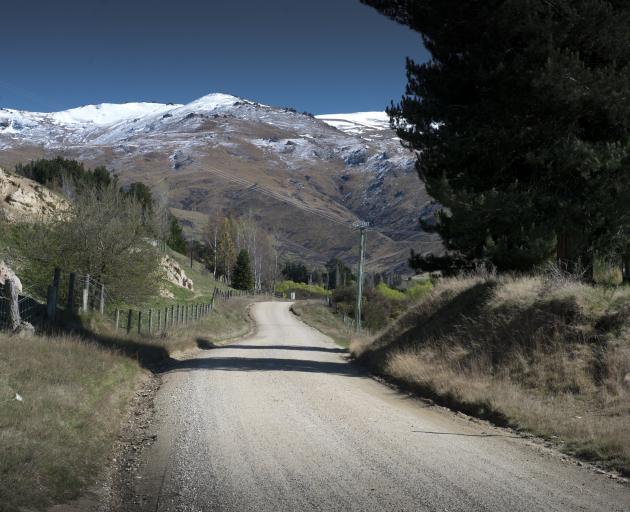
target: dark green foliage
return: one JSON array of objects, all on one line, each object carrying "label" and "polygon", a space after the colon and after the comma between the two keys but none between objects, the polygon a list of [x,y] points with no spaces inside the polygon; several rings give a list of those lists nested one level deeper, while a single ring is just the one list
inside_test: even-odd
[{"label": "dark green foliage", "polygon": [[19,163],[15,169],[16,173],[26,177],[53,189],[69,194],[91,188],[104,188],[116,183],[117,177],[109,172],[104,166],[97,167],[93,170],[85,169],[84,165],[78,161],[58,157],[53,159],[44,159],[36,160],[24,165]]},{"label": "dark green foliage", "polygon": [[286,262],[282,271],[282,275],[288,280],[298,283],[303,283],[308,284],[309,280],[309,270],[303,262],[297,262],[289,261]]},{"label": "dark green foliage", "polygon": [[239,290],[252,290],[254,287],[254,281],[251,266],[249,253],[243,248],[239,253],[233,270],[232,287]]},{"label": "dark green foliage", "polygon": [[130,184],[128,188],[123,192],[129,197],[131,197],[141,204],[143,210],[152,216],[154,209],[154,199],[150,188],[142,182],[135,182]]},{"label": "dark green foliage", "polygon": [[354,316],[355,307],[356,303],[357,289],[355,285],[350,285],[346,286],[342,286],[335,288],[332,292],[332,302],[338,310],[349,315]]},{"label": "dark green foliage", "polygon": [[487,258],[503,269],[527,269],[555,256],[566,261],[591,260],[594,255],[620,255],[628,243],[630,220],[630,2],[608,0],[530,0],[467,2],[456,0],[362,0],[421,34],[432,59],[426,63],[407,62],[408,85],[400,103],[389,109],[402,139],[411,148],[422,151],[417,167],[430,195],[444,206],[435,227],[448,247],[469,258]]},{"label": "dark green foliage", "polygon": [[459,254],[455,253],[447,253],[441,256],[436,256],[433,254],[424,254],[416,253],[412,248],[410,257],[408,261],[410,267],[418,274],[425,272],[429,273],[439,271],[445,276],[453,276],[465,271],[469,271],[474,269],[476,264],[480,265],[482,263],[479,259],[477,261],[464,258]]},{"label": "dark green foliage", "polygon": [[334,289],[348,285],[352,282],[355,278],[350,269],[338,258],[331,258],[326,264],[326,268],[328,272],[328,289]]},{"label": "dark green foliage", "polygon": [[188,250],[188,246],[186,241],[183,235],[183,230],[177,219],[172,215],[169,214],[169,228],[167,241],[167,245],[173,250],[182,254],[187,254]]}]

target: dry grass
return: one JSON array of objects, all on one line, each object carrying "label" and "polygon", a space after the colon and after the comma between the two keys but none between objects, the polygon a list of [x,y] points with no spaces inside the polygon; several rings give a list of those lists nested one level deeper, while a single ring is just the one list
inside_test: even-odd
[{"label": "dry grass", "polygon": [[157,338],[156,342],[168,350],[171,354],[178,351],[184,351],[192,348],[201,347],[239,337],[248,333],[251,328],[251,320],[248,313],[248,306],[257,299],[239,297],[223,302],[216,302],[214,311],[200,321],[183,328],[175,329]]},{"label": "dry grass", "polygon": [[[42,509],[50,503],[67,501],[76,497],[81,489],[92,484],[104,462],[118,431],[121,419],[142,371],[137,363],[74,337],[34,337],[24,339],[0,335],[0,454],[0,510]],[[22,397],[23,401],[15,400],[16,393]]]},{"label": "dry grass", "polygon": [[[29,510],[43,510],[53,503],[63,503],[74,499],[98,478],[120,427],[122,419],[139,380],[146,372],[142,367],[152,368],[164,364],[173,353],[207,345],[245,334],[250,328],[247,306],[253,299],[238,298],[225,302],[217,302],[214,312],[200,321],[159,336],[123,336],[101,322],[93,321],[94,333],[85,332],[83,336],[35,336],[23,339],[0,334],[0,511]],[[22,397],[23,401],[15,400],[16,392]]]},{"label": "dry grass", "polygon": [[357,340],[350,346],[354,355],[380,373],[445,405],[554,439],[567,451],[630,473],[630,302],[630,289],[593,287],[569,280],[551,280],[546,276],[518,278],[512,277],[471,276],[446,280],[425,301],[411,309],[386,330],[372,340]]},{"label": "dry grass", "polygon": [[355,336],[353,330],[344,324],[339,315],[335,315],[330,308],[320,301],[298,301],[291,307],[292,311],[306,323],[322,332],[333,339],[340,346],[347,348]]}]

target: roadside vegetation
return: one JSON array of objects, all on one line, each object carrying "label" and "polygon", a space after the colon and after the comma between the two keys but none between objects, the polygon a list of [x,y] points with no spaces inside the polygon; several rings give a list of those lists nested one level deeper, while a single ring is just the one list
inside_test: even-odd
[{"label": "roadside vegetation", "polygon": [[0,333],[0,491],[2,511],[29,510],[42,510],[53,504],[71,501],[97,481],[108,458],[133,394],[143,380],[166,365],[171,358],[182,357],[184,351],[211,346],[245,334],[251,329],[247,308],[253,299],[237,298],[216,303],[214,312],[196,323],[152,336],[126,336],[115,332],[110,324],[96,315],[87,321],[91,329],[72,334],[37,335],[23,338]]},{"label": "roadside vegetation", "polygon": [[[214,345],[245,334],[251,329],[248,307],[255,297],[235,297],[225,300],[225,292],[232,290],[225,267],[219,275],[194,250],[194,244],[184,239],[181,227],[148,187],[140,183],[120,188],[116,177],[103,168],[90,170],[69,159],[40,160],[17,168],[17,172],[49,187],[68,198],[70,206],[47,220],[35,218],[17,223],[0,222],[0,260],[6,261],[23,283],[25,294],[44,301],[55,267],[62,267],[62,280],[71,272],[86,275],[105,285],[108,301],[104,314],[60,310],[55,323],[40,327],[35,335],[0,333],[0,510],[41,510],[76,498],[100,477],[135,390],[152,373],[159,373],[175,358],[186,357],[185,352]],[[189,303],[210,303],[214,296],[214,311],[198,321],[147,334],[126,334],[123,328],[116,330],[111,318],[112,307],[142,309]],[[173,259],[194,283],[192,290],[168,281],[160,261],[166,257]],[[240,263],[232,268],[244,290],[253,290],[254,282],[247,249],[241,246]],[[224,292],[216,298],[215,289]]]},{"label": "roadside vegetation", "polygon": [[353,328],[343,322],[342,318],[337,314],[328,306],[320,301],[299,300],[291,306],[291,311],[307,324],[317,329],[321,332],[332,338],[339,346],[346,348],[350,346],[351,341],[355,335]]},{"label": "roadside vegetation", "polygon": [[104,464],[113,444],[130,399],[143,374],[142,368],[136,361],[73,335],[39,336],[24,339],[0,334],[0,454],[0,481],[1,511],[44,509],[54,503],[62,503],[76,498],[80,491],[93,484]]},{"label": "roadside vegetation", "polygon": [[413,305],[394,322],[372,338],[355,338],[351,345],[352,356],[378,374],[443,405],[553,440],[565,451],[619,470],[630,476],[630,325],[629,317],[630,287],[608,287],[585,284],[561,272],[554,271],[530,277],[474,275],[445,279],[423,300]]},{"label": "roadside vegetation", "polygon": [[301,299],[319,297],[327,297],[331,293],[320,285],[308,284],[300,282],[295,282],[290,280],[286,280],[276,284],[275,291],[282,294],[286,297],[288,297],[290,293],[295,292],[297,298]]},{"label": "roadside vegetation", "polygon": [[[383,328],[389,323],[397,318],[413,303],[425,297],[433,289],[433,282],[428,278],[413,282],[405,291],[393,288],[382,282],[373,287],[366,289],[363,295],[363,303],[362,312],[363,326],[370,331],[375,332]],[[347,318],[354,318],[356,305],[356,283],[335,289],[332,293],[332,303],[336,313]]]}]

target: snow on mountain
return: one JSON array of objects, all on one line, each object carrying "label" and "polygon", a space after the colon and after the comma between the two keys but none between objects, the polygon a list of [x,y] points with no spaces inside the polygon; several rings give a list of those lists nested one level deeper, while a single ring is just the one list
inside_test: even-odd
[{"label": "snow on mountain", "polygon": [[[310,116],[288,108],[277,108],[227,94],[214,93],[185,104],[138,103],[89,105],[60,112],[40,113],[0,108],[0,163],[7,167],[36,158],[62,155],[83,161],[88,166],[104,165],[118,174],[123,182],[140,181],[164,188],[173,207],[182,211],[209,213],[219,208],[257,211],[269,231],[285,225],[278,234],[288,251],[318,261],[345,254],[351,258],[355,235],[350,229],[332,241],[320,230],[312,230],[320,223],[300,209],[274,208],[268,197],[251,189],[235,190],[232,182],[213,174],[213,169],[253,182],[283,196],[293,198],[309,207],[329,211],[349,222],[358,217],[370,221],[373,226],[396,230],[417,224],[419,205],[426,203],[426,195],[418,181],[415,169],[415,155],[404,147],[389,126],[388,116],[383,112],[369,112]],[[379,244],[371,249],[379,267],[405,266],[409,250],[424,236],[420,234],[412,239],[381,238]],[[202,230],[205,217],[199,214],[197,220],[191,220],[190,229]]]},{"label": "snow on mountain", "polygon": [[254,104],[251,101],[227,94],[221,93],[211,93],[196,100],[182,107],[192,110],[197,110],[195,109],[211,111],[223,108],[228,108],[233,106],[236,104],[241,103]]},{"label": "snow on mountain", "polygon": [[51,119],[61,124],[79,124],[86,123],[98,125],[106,125],[130,119],[143,117],[147,115],[163,112],[175,108],[175,106],[156,103],[130,103],[118,104],[104,103],[96,105],[89,105],[49,114],[39,114],[45,117],[47,116]]},{"label": "snow on mountain", "polygon": [[317,115],[316,117],[327,124],[347,133],[355,135],[360,135],[368,131],[390,130],[389,117],[386,112],[358,112],[360,113],[332,114]]}]

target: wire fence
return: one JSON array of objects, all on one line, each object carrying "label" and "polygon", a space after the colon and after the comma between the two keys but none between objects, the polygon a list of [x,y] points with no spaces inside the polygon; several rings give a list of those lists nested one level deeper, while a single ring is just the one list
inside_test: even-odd
[{"label": "wire fence", "polygon": [[[30,323],[34,326],[41,326],[45,320],[45,306],[33,298],[27,295],[18,294],[18,304],[19,318],[23,321]],[[10,313],[9,315],[10,305],[10,298],[6,296],[4,289],[0,286],[0,329],[5,330],[11,328]]]},{"label": "wire fence", "polygon": [[[178,302],[152,307],[129,306],[125,299],[111,292],[105,284],[89,275],[55,268],[50,285],[45,289],[24,289],[18,298],[19,322],[28,322],[35,326],[53,325],[62,318],[71,315],[98,314],[112,323],[117,331],[121,330],[129,334],[147,334],[162,333],[167,330],[186,326],[203,318],[213,312],[216,301],[225,301],[238,297],[270,294],[263,291],[249,292],[234,290],[222,290],[217,287],[210,298],[195,302]],[[4,287],[0,285],[0,329],[11,329],[15,320],[11,318],[11,300]]]}]

